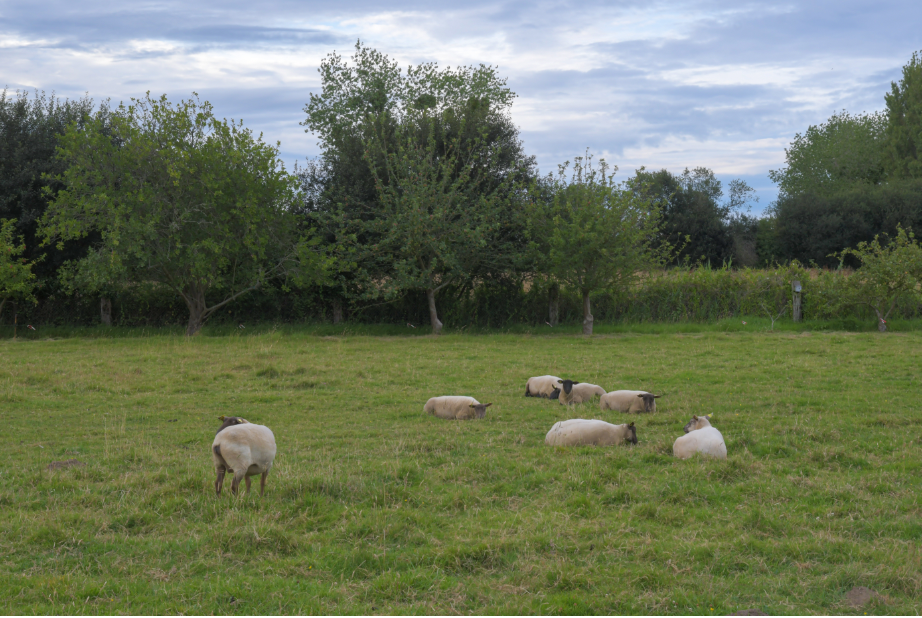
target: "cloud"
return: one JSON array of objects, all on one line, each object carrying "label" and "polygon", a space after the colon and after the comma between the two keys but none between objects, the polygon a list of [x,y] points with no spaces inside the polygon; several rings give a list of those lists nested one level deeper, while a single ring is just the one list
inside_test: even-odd
[{"label": "cloud", "polygon": [[176,101],[198,91],[223,116],[240,118],[270,141],[280,140],[287,162],[318,154],[316,140],[299,126],[310,91],[319,89],[318,65],[333,49],[348,57],[357,38],[406,64],[433,60],[445,65],[493,63],[519,96],[512,110],[528,152],[535,154],[544,172],[590,148],[627,171],[644,164],[651,169],[709,166],[724,180],[740,174],[761,192],[763,206],[774,198],[766,173],[784,164],[784,147],[809,125],[822,122],[837,110],[870,111],[883,108],[883,96],[918,44],[917,27],[922,11],[917,2],[899,1],[881,4],[859,1],[774,4],[706,0],[609,3],[600,1],[466,2],[403,0],[386,6],[370,2],[180,2],[176,0],[127,4],[101,0],[44,2],[41,15],[26,3],[0,0],[0,64],[5,85],[118,100],[166,92]]}]

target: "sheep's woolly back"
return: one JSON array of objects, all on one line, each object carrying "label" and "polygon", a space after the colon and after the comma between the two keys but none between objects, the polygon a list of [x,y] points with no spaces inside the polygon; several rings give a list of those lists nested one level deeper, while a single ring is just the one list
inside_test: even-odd
[{"label": "sheep's woolly back", "polygon": [[636,434],[627,424],[615,425],[599,420],[571,419],[555,423],[546,436],[545,443],[550,446],[572,446],[589,445],[606,446],[617,445],[630,440]]},{"label": "sheep's woolly back", "polygon": [[588,383],[578,383],[573,385],[570,393],[565,393],[562,388],[559,395],[559,403],[564,405],[579,404],[589,401],[596,396],[604,396],[607,392],[600,386]]},{"label": "sheep's woolly back", "polygon": [[228,469],[233,470],[237,474],[250,476],[267,472],[271,468],[277,450],[274,435],[268,427],[251,423],[246,423],[226,427],[215,436],[212,447],[216,465],[221,465],[222,459]]},{"label": "sheep's woolly back", "polygon": [[561,379],[556,376],[546,375],[529,378],[526,383],[526,391],[525,396],[538,397],[551,397],[554,390],[558,388],[558,381]]},{"label": "sheep's woolly back", "polygon": [[472,397],[466,396],[440,396],[429,399],[424,406],[424,412],[434,415],[439,418],[448,419],[459,419],[472,418],[472,410],[469,406],[480,403]]},{"label": "sheep's woolly back", "polygon": [[[708,423],[708,424],[700,429],[696,429],[676,439],[673,449],[675,457],[682,459],[687,459],[699,453],[705,456],[721,459],[727,459],[727,450],[722,434]],[[707,419],[702,418],[707,424]]]},{"label": "sheep's woolly back", "polygon": [[[645,391],[625,390],[610,391],[600,398],[600,409],[603,411],[610,410],[629,413],[640,413],[645,411],[643,399],[639,395],[651,394]],[[652,412],[656,412],[655,402],[654,400]]]}]

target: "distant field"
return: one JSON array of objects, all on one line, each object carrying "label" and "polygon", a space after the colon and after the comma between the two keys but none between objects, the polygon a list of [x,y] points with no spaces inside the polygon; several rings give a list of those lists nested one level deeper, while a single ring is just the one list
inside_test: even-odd
[{"label": "distant field", "polygon": [[[678,332],[581,337],[516,334],[425,337],[320,336],[292,331],[186,339],[176,336],[0,341],[0,417],[4,439],[0,464],[0,612],[19,614],[526,613],[634,613],[718,615],[752,607],[779,614],[875,613],[916,614],[922,606],[922,333]],[[637,447],[552,449],[542,442],[554,421],[578,416],[620,422],[626,415],[523,397],[525,378],[546,373],[597,383],[608,389],[637,388],[664,394],[656,414],[639,416]],[[221,414],[239,415],[273,428],[280,448],[265,496],[214,497],[210,447]],[[712,413],[731,453],[727,462],[673,460],[670,446],[693,413]],[[494,404],[482,421],[446,422],[421,413],[426,398],[442,394],[468,394]],[[855,585],[869,586],[884,596],[859,611],[847,606],[843,595]],[[49,472],[48,463],[71,458],[87,465]]]}]

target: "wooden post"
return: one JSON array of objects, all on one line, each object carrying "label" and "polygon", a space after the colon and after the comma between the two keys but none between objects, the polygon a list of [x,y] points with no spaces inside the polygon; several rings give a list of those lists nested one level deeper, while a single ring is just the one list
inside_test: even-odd
[{"label": "wooden post", "polygon": [[106,326],[112,326],[112,303],[110,298],[106,297],[100,297],[100,315],[102,324]]},{"label": "wooden post", "polygon": [[794,322],[798,322],[802,321],[802,288],[801,283],[797,280],[792,281],[793,299],[793,318]]}]

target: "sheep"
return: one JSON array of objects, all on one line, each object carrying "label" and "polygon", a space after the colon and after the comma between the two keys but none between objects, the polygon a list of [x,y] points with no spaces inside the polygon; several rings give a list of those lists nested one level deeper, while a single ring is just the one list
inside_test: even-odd
[{"label": "sheep", "polygon": [[559,396],[559,403],[563,405],[578,404],[586,402],[590,400],[597,395],[605,395],[606,391],[599,386],[593,384],[576,382],[569,380],[564,380],[558,379],[558,383],[561,384],[561,390]]},{"label": "sheep", "polygon": [[676,439],[673,448],[674,455],[681,459],[686,459],[691,457],[696,453],[720,459],[727,459],[727,452],[725,442],[721,433],[715,428],[710,425],[709,416],[694,416],[683,428],[686,434]]},{"label": "sheep", "polygon": [[217,475],[215,483],[216,494],[220,496],[226,471],[232,472],[234,476],[231,489],[236,496],[241,480],[245,479],[247,494],[250,490],[250,476],[261,474],[260,497],[264,494],[266,480],[276,454],[276,444],[272,431],[265,426],[254,424],[240,417],[229,417],[221,415],[218,419],[224,422],[217,432],[211,448]]},{"label": "sheep", "polygon": [[434,415],[439,418],[446,419],[468,420],[475,418],[480,419],[484,418],[486,408],[492,405],[491,403],[481,404],[474,398],[465,396],[441,396],[430,398],[426,403],[424,407],[424,412]]},{"label": "sheep", "polygon": [[532,377],[527,380],[525,395],[527,397],[540,397],[552,399],[558,399],[560,390],[556,386],[561,379],[551,375],[544,376]]},{"label": "sheep", "polygon": [[546,436],[545,443],[550,446],[572,446],[589,445],[604,446],[617,445],[626,442],[637,445],[636,429],[633,422],[629,424],[615,425],[599,420],[572,419],[555,423]]},{"label": "sheep", "polygon": [[630,413],[649,412],[656,412],[656,404],[655,399],[661,397],[644,391],[619,390],[609,392],[602,396],[600,400],[600,407],[602,411],[611,410]]}]

